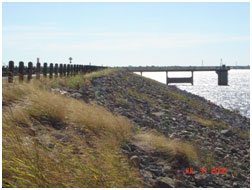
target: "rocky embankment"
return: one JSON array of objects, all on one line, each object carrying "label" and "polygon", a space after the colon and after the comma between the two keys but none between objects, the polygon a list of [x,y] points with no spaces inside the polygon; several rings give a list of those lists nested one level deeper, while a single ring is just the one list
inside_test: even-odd
[{"label": "rocky embankment", "polygon": [[[169,86],[129,73],[123,71],[119,71],[109,76],[103,76],[92,79],[91,84],[84,84],[77,90],[63,88],[62,93],[66,93],[73,97],[82,99],[86,102],[90,103],[94,102],[101,105],[115,114],[123,115],[136,124],[142,131],[153,129],[163,134],[170,139],[178,139],[189,142],[197,148],[201,163],[193,165],[182,160],[176,160],[163,157],[160,153],[153,151],[147,151],[140,147],[132,141],[122,148],[123,151],[135,165],[139,170],[144,179],[146,187],[250,187],[250,150],[249,127],[250,123],[249,119],[238,114],[222,108],[202,98],[181,90],[173,86]],[[228,174],[211,174],[212,168],[226,168]],[[183,174],[188,167],[193,168],[195,174]],[[207,168],[207,174],[200,174],[201,168]]]}]

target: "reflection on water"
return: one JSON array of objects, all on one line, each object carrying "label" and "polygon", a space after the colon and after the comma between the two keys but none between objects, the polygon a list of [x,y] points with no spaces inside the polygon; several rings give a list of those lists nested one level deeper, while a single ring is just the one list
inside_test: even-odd
[{"label": "reflection on water", "polygon": [[[194,72],[194,86],[191,86],[191,84],[177,84],[177,87],[192,93],[203,97],[211,101],[216,104],[228,109],[235,110],[239,111],[243,116],[250,117],[250,70],[230,70],[228,73],[228,80],[229,86],[217,86],[217,74],[214,72]],[[143,76],[156,80],[163,83],[166,83],[165,72],[144,72]],[[169,77],[191,77],[191,72],[168,72]]]}]

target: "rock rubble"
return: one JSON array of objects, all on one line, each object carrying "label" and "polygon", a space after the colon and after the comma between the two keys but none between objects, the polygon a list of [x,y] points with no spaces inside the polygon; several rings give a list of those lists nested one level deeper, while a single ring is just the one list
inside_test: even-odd
[{"label": "rock rubble", "polygon": [[[191,165],[191,163],[182,163],[178,164],[178,161],[165,158],[157,152],[150,152],[142,149],[132,142],[129,142],[122,150],[129,158],[133,165],[138,168],[142,176],[147,187],[243,187],[250,187],[250,149],[249,128],[250,123],[249,119],[235,112],[230,111],[216,105],[200,97],[179,89],[174,86],[169,86],[123,71],[119,71],[110,76],[105,76],[93,78],[91,85],[86,85],[77,90],[72,90],[65,88],[60,93],[71,96],[75,98],[81,98],[88,103],[94,102],[106,108],[115,114],[119,114],[125,116],[143,130],[149,130],[153,129],[161,133],[170,139],[179,139],[189,141],[198,148],[200,159],[200,165]],[[227,174],[211,174],[211,168],[227,168]],[[184,174],[187,168],[193,168],[195,174]],[[200,168],[207,168],[208,174],[200,174]]]}]

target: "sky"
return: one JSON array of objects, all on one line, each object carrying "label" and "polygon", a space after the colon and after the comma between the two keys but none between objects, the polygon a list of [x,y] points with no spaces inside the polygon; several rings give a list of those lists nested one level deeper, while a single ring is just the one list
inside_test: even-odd
[{"label": "sky", "polygon": [[220,65],[220,59],[227,65],[250,65],[250,6],[248,2],[236,3],[173,3],[169,2],[157,3],[90,3],[86,2],[70,3],[52,3],[48,2],[38,3],[26,3],[4,2],[2,6],[2,52],[3,58],[2,63],[7,64],[11,59],[16,63],[23,60],[26,64],[30,61],[35,62],[39,57],[41,63],[69,63],[68,57],[72,56],[74,64],[87,64],[109,66],[169,66],[173,65],[186,66],[201,66],[203,61],[203,66],[211,66]]}]

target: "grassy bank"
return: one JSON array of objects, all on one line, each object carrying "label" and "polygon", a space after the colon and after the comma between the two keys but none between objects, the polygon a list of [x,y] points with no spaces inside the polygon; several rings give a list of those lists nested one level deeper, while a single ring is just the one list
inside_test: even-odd
[{"label": "grassy bank", "polygon": [[[133,145],[145,152],[140,154],[131,150],[140,161],[144,158],[154,156],[160,161],[172,168],[181,169],[191,166],[215,168],[216,162],[215,147],[210,147],[218,137],[221,130],[226,129],[232,130],[239,139],[245,141],[249,138],[249,133],[234,129],[223,121],[216,120],[209,110],[190,98],[178,92],[170,90],[158,82],[116,69],[107,69],[88,74],[50,80],[43,78],[39,81],[33,80],[29,83],[3,84],[3,187],[145,187],[145,183],[138,166],[131,163],[130,158],[133,154],[128,157],[122,147]],[[78,92],[88,100],[89,104],[80,99],[71,98],[71,93]],[[69,90],[69,92],[63,95],[56,88],[63,90]],[[229,143],[229,137],[221,137]],[[226,163],[219,162],[224,168]],[[206,141],[212,142],[203,146]],[[149,171],[148,164],[144,167]],[[54,88],[53,93],[50,88]],[[217,145],[222,146],[222,142]]]},{"label": "grassy bank", "polygon": [[85,104],[84,102],[50,93],[44,83],[33,81],[28,84],[4,84],[3,90],[3,187],[140,187],[142,186],[138,171],[131,167],[127,159],[122,153],[120,148],[132,134],[133,124],[123,117],[115,116],[103,108],[99,106]]}]

